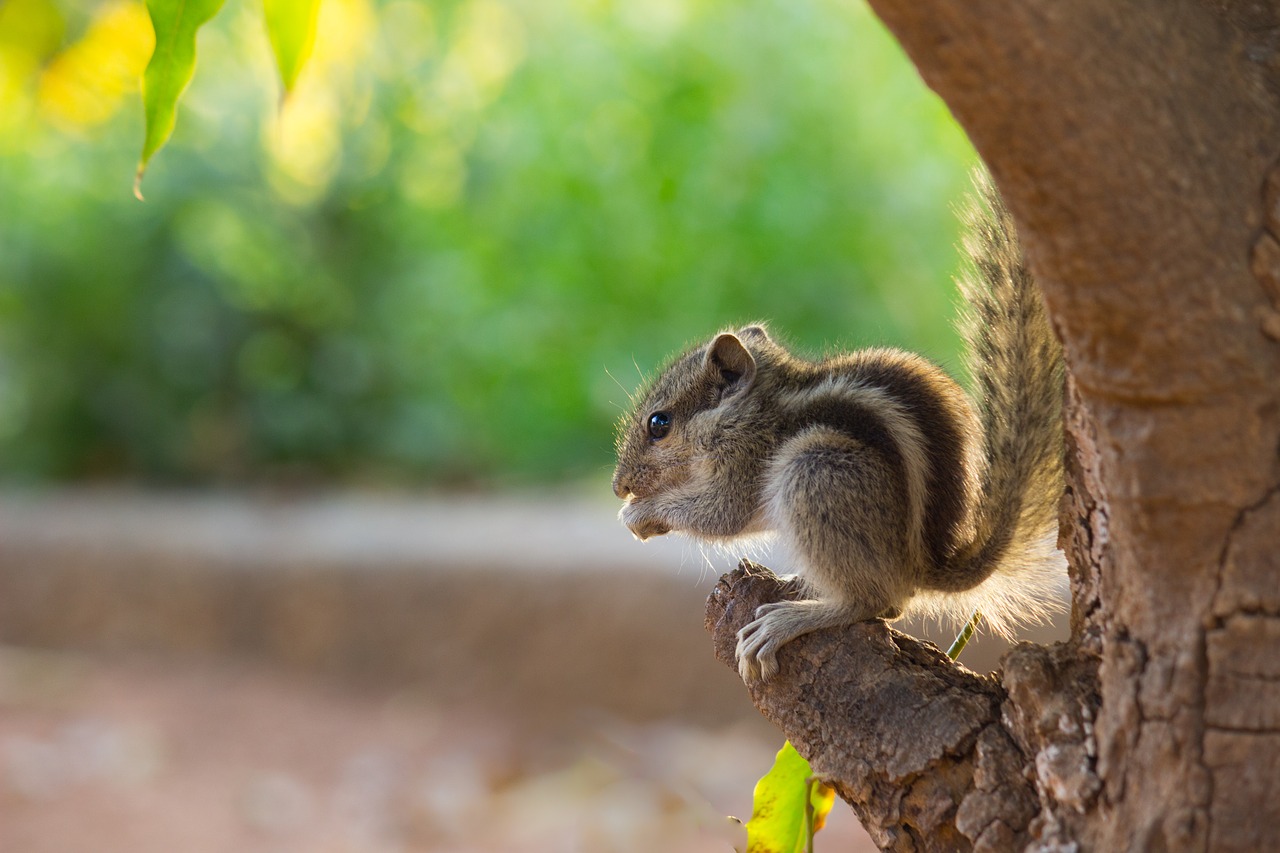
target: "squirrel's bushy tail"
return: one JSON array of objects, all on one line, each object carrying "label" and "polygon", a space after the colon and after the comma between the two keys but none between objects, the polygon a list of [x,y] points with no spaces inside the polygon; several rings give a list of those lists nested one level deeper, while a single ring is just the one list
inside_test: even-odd
[{"label": "squirrel's bushy tail", "polygon": [[958,282],[964,302],[959,326],[965,341],[983,439],[978,467],[980,495],[972,522],[974,536],[931,581],[941,595],[926,596],[923,609],[966,619],[974,608],[981,611],[985,622],[998,633],[1009,635],[1019,624],[1040,621],[1062,606],[1064,560],[1055,549],[1059,500],[1063,490],[1063,432],[1062,421],[1063,369],[1061,347],[1049,324],[1039,290],[1025,264],[1011,217],[985,170],[977,170],[974,177],[977,193],[964,217],[967,231],[964,244],[973,266]]}]

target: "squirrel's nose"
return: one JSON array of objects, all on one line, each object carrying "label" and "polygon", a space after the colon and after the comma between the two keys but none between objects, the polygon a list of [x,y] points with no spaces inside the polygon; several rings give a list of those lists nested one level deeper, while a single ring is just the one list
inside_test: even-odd
[{"label": "squirrel's nose", "polygon": [[630,484],[621,472],[614,475],[612,482],[613,490],[616,496],[620,499],[626,500],[632,493]]}]

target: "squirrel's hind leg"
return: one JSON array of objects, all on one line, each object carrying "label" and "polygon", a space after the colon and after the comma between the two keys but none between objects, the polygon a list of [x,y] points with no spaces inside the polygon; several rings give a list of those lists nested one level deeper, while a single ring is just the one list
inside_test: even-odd
[{"label": "squirrel's hind leg", "polygon": [[738,631],[736,651],[739,673],[745,682],[767,681],[778,671],[777,652],[781,647],[800,636],[824,628],[854,624],[877,615],[862,608],[848,606],[835,602],[818,600],[770,602],[757,608],[754,619]]},{"label": "squirrel's hind leg", "polygon": [[910,542],[918,536],[919,512],[901,469],[907,463],[890,448],[855,439],[828,427],[815,426],[796,435],[779,449],[768,470],[766,491],[770,524],[789,549],[809,590],[808,597],[838,604],[843,611],[867,610],[867,617],[895,618],[919,583]]},{"label": "squirrel's hind leg", "polygon": [[777,671],[776,651],[798,636],[824,628],[848,625],[878,617],[895,619],[914,590],[907,544],[911,534],[911,500],[891,448],[877,446],[874,441],[860,441],[830,427],[814,426],[797,434],[780,448],[767,470],[767,496],[771,526],[782,535],[799,566],[811,599],[766,604],[756,610],[755,618],[738,632],[737,655],[740,674],[746,681],[767,680]]}]

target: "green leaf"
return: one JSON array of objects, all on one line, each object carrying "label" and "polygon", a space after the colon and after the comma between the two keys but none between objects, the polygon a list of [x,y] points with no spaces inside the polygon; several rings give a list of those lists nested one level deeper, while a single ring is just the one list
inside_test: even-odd
[{"label": "green leaf", "polygon": [[263,0],[266,26],[285,93],[291,92],[302,68],[311,54],[316,34],[319,5],[319,0]]},{"label": "green leaf", "polygon": [[811,765],[787,741],[777,754],[773,768],[756,784],[752,817],[747,824],[748,840],[747,853],[801,853],[812,850],[813,833],[822,827],[834,801],[834,790],[812,777]]},{"label": "green leaf", "polygon": [[151,158],[168,139],[175,125],[177,101],[191,80],[195,68],[197,30],[219,11],[225,0],[147,0],[146,4],[155,34],[155,45],[151,59],[145,71],[142,86],[146,127],[145,138],[135,180],[135,193],[141,200],[140,185],[145,169]]}]

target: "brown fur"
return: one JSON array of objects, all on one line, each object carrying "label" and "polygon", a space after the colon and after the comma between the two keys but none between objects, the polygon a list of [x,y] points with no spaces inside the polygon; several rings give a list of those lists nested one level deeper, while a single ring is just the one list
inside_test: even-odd
[{"label": "brown fur", "polygon": [[[911,353],[878,348],[811,361],[790,354],[759,325],[724,333],[676,358],[641,396],[636,409],[620,423],[614,490],[626,503],[619,516],[640,539],[675,531],[714,541],[773,531],[787,540],[813,598],[764,606],[739,636],[739,663],[743,678],[768,678],[776,669],[776,650],[795,637],[815,629],[900,613],[914,602],[964,618],[972,605],[1003,608],[983,615],[999,630],[1038,613],[1055,560],[1041,548],[1054,526],[1056,501],[1061,492],[1060,354],[1016,243],[1010,219],[988,184],[980,183],[987,209],[974,223],[974,254],[981,281],[962,285],[974,320],[967,328],[979,396],[977,411],[961,388],[938,367]],[[670,431],[659,439],[649,435],[649,419],[656,411],[670,415]],[[983,585],[979,595],[956,595]]]}]

